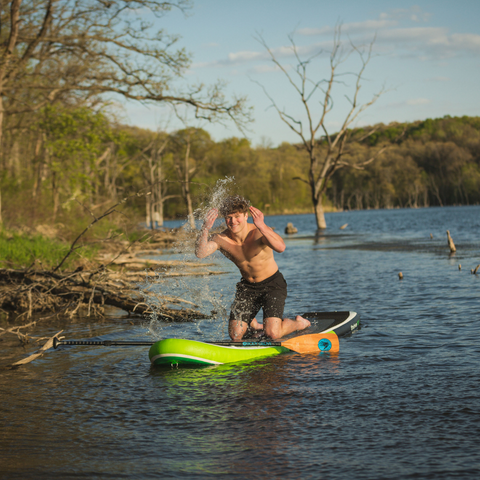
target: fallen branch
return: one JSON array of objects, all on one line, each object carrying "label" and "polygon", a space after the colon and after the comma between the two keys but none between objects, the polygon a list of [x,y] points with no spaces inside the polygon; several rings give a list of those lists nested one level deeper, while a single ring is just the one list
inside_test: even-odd
[{"label": "fallen branch", "polygon": [[[23,272],[0,269],[0,283],[9,284],[9,288],[3,288],[0,292],[0,308],[16,311],[22,311],[31,315],[36,312],[48,310],[57,311],[61,308],[67,309],[74,305],[73,310],[69,312],[70,317],[76,314],[82,307],[86,309],[87,317],[93,314],[102,315],[104,305],[119,308],[129,313],[140,314],[155,314],[160,318],[167,320],[183,321],[195,318],[200,319],[209,317],[199,311],[186,308],[181,309],[169,308],[167,304],[189,303],[188,301],[155,295],[155,301],[149,301],[149,293],[140,294],[135,281],[145,281],[147,274],[140,277],[131,277],[126,281],[118,278],[118,273],[105,271],[95,279],[93,284],[86,271],[75,275],[70,273],[62,274],[45,271]],[[167,273],[163,276],[206,275],[219,274],[224,272],[205,271],[199,272]]]},{"label": "fallen branch", "polygon": [[46,343],[35,353],[26,358],[23,359],[10,365],[11,367],[15,367],[29,363],[36,359],[40,357],[44,354],[47,349],[53,348],[53,344],[54,338],[58,338],[60,340],[65,337],[57,337],[64,331],[62,330],[56,334],[52,337],[48,339]]}]

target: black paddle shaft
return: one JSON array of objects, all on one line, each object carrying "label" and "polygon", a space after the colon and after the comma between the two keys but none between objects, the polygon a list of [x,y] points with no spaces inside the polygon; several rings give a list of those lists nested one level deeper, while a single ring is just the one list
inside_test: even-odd
[{"label": "black paddle shaft", "polygon": [[[150,346],[158,342],[148,341],[116,341],[112,340],[98,341],[78,341],[74,340],[70,341],[54,338],[53,345],[55,349],[60,345],[81,346]],[[212,341],[208,342],[201,342],[206,343],[223,346],[281,346],[281,342],[241,342],[219,341],[217,342]]]},{"label": "black paddle shaft", "polygon": [[149,341],[116,341],[112,340],[98,341],[69,341],[59,340],[54,337],[53,346],[55,349],[60,345],[90,346],[150,346],[157,342]]}]

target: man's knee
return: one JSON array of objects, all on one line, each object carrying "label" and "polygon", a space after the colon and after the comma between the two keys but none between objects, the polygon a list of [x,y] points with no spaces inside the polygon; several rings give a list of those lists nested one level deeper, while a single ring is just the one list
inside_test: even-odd
[{"label": "man's knee", "polygon": [[246,323],[242,321],[238,321],[233,319],[234,320],[230,320],[229,325],[229,334],[232,341],[238,341],[242,339],[248,327]]},{"label": "man's knee", "polygon": [[264,321],[264,330],[267,336],[271,337],[273,339],[281,337],[281,333],[282,319],[273,317],[265,320]]}]

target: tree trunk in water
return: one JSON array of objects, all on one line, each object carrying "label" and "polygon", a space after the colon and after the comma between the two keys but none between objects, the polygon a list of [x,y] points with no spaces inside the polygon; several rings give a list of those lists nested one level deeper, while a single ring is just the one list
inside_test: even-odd
[{"label": "tree trunk in water", "polygon": [[315,215],[316,219],[317,229],[326,229],[327,227],[325,219],[324,211],[322,201],[321,197],[315,201],[314,205]]},{"label": "tree trunk in water", "polygon": [[193,210],[190,189],[189,161],[190,147],[190,139],[189,137],[186,151],[184,165],[184,198],[186,203],[188,219],[190,227],[194,230],[196,229],[195,220],[193,214]]},{"label": "tree trunk in water", "polygon": [[164,204],[163,199],[160,200],[158,204],[158,226],[162,227],[164,222]]},{"label": "tree trunk in water", "polygon": [[189,189],[187,189],[186,194],[186,199],[188,215],[188,219],[190,227],[194,230],[196,229],[195,221],[193,213],[193,210],[191,197]]},{"label": "tree trunk in water", "polygon": [[163,172],[162,157],[160,154],[157,163],[157,172],[156,195],[156,210],[158,226],[161,227],[163,226],[164,219],[164,215],[163,180]]}]

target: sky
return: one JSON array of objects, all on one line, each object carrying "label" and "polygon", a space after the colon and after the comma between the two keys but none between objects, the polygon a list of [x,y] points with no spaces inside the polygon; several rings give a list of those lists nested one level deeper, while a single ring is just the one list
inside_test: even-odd
[{"label": "sky", "polygon": [[[304,110],[299,96],[282,71],[276,67],[259,39],[261,37],[290,75],[295,76],[296,63],[289,37],[293,39],[302,60],[315,56],[308,65],[307,76],[313,83],[328,78],[330,54],[336,25],[341,25],[341,41],[346,53],[352,44],[360,49],[373,43],[372,56],[365,69],[359,94],[359,104],[368,103],[380,92],[378,99],[356,119],[352,126],[374,125],[378,123],[409,122],[446,116],[480,116],[480,0],[432,0],[428,1],[352,0],[325,1],[321,0],[197,0],[186,15],[174,10],[158,21],[155,25],[181,37],[177,45],[186,49],[192,57],[192,64],[185,77],[188,82],[212,84],[219,80],[226,81],[226,96],[246,96],[253,109],[254,122],[243,133],[231,121],[224,124],[191,123],[207,130],[215,141],[235,136],[248,138],[253,145],[276,146],[283,142],[296,143],[300,139],[280,118],[272,103],[295,119],[305,123]],[[340,76],[332,91],[333,107],[324,121],[328,133],[334,133],[341,126],[350,108],[348,100],[354,93],[355,77],[362,65],[358,53],[352,52],[339,67]],[[174,130],[182,126],[164,107],[126,103],[123,108],[126,123],[153,130]],[[321,110],[320,97],[312,97],[311,112],[317,119]]]}]

